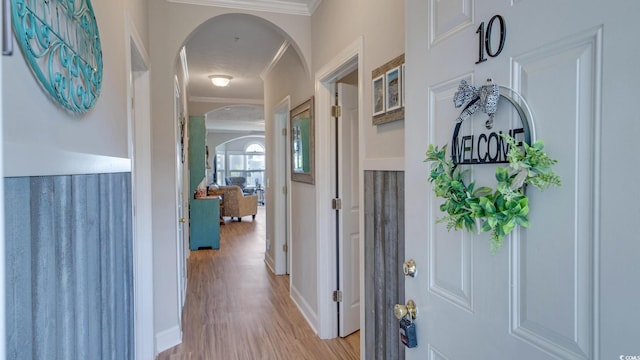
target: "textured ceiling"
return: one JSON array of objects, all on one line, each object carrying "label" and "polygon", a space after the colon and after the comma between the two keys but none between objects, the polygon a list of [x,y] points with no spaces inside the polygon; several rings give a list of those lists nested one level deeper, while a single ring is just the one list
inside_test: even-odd
[{"label": "textured ceiling", "polygon": [[[189,71],[190,84],[189,93],[191,97],[225,98],[263,100],[263,82],[260,76],[261,72],[267,67],[284,41],[283,37],[267,24],[252,16],[239,14],[231,14],[214,18],[200,26],[185,45]],[[212,74],[221,74],[233,76],[229,86],[222,88],[212,86],[208,77]]]},{"label": "textured ceiling", "polygon": [[264,131],[264,122],[263,117],[264,108],[260,105],[235,105],[231,106],[227,106],[211,111],[207,115],[208,128],[223,132],[228,131]]}]

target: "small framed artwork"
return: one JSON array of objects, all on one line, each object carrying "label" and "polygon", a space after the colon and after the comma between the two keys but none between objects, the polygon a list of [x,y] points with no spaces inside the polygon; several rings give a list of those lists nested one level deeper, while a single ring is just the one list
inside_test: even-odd
[{"label": "small framed artwork", "polygon": [[387,123],[404,119],[404,54],[403,54],[372,70],[371,76],[372,82],[372,121],[373,125],[382,125]]},{"label": "small framed artwork", "polygon": [[291,110],[290,116],[291,152],[291,180],[305,183],[314,184],[315,166],[314,161],[315,153],[314,124],[314,102],[313,97]]},{"label": "small framed artwork", "polygon": [[401,91],[402,105],[404,108],[405,104],[405,72],[406,72],[405,68],[405,64],[403,63],[401,67]]},{"label": "small framed artwork", "polygon": [[386,72],[386,110],[391,111],[402,108],[401,87],[401,82],[400,65]]},{"label": "small framed artwork", "polygon": [[380,76],[372,80],[373,106],[373,116],[384,114],[386,110],[385,103],[386,105],[385,90],[385,75],[380,75]]}]

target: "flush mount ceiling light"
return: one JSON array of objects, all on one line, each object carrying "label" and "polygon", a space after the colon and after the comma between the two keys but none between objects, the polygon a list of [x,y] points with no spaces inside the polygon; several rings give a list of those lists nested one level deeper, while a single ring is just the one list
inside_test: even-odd
[{"label": "flush mount ceiling light", "polygon": [[216,86],[221,87],[225,87],[229,85],[229,83],[232,78],[231,76],[225,75],[210,75],[209,78],[215,87]]}]

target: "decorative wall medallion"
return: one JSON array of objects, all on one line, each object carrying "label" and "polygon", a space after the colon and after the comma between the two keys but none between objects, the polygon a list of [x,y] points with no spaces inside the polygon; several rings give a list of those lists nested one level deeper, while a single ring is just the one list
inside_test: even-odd
[{"label": "decorative wall medallion", "polygon": [[12,0],[12,16],[14,31],[27,61],[41,84],[56,101],[68,110],[81,113],[90,110],[94,105],[100,93],[103,71],[102,52],[98,28],[90,0]]}]

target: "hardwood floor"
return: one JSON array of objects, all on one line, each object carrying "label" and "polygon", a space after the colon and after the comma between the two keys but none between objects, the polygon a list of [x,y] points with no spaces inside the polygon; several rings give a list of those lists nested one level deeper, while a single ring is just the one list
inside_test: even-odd
[{"label": "hardwood floor", "polygon": [[265,241],[265,223],[264,210],[262,206],[254,222],[248,216],[241,222],[232,222],[226,218],[226,224],[221,226],[220,250],[200,250],[191,253],[188,263],[188,284],[186,301],[183,313],[183,343],[160,354],[158,360],[197,360],[294,359],[359,359],[359,331],[344,339],[320,340],[310,327],[289,296],[289,276],[275,276],[264,263]]}]

